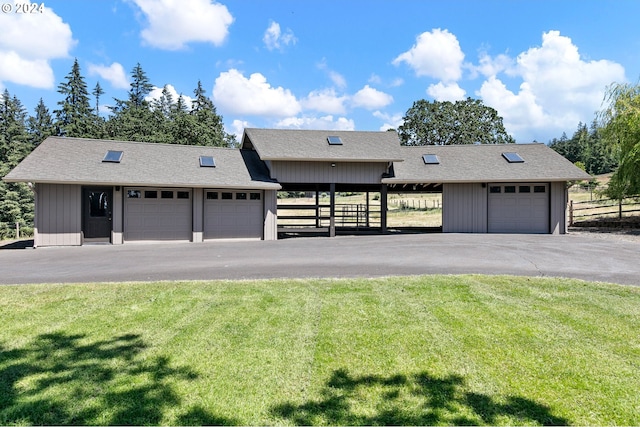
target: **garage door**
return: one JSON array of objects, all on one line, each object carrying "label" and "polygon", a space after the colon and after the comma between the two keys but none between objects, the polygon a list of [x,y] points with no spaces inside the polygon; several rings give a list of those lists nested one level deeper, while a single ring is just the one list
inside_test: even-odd
[{"label": "garage door", "polygon": [[204,204],[204,239],[238,238],[256,238],[261,239],[263,235],[263,194],[259,191],[206,190]]},{"label": "garage door", "polygon": [[488,232],[493,233],[549,233],[549,191],[548,184],[490,184],[488,200]]},{"label": "garage door", "polygon": [[184,189],[138,188],[127,188],[125,194],[124,211],[124,240],[129,241],[158,240],[191,240],[192,236],[191,191]]}]

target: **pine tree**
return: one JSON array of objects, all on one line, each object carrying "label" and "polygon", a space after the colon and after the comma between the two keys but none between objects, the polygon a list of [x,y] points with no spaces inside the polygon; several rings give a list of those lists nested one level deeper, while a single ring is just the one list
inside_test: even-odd
[{"label": "pine tree", "polygon": [[115,99],[116,105],[111,107],[112,115],[107,123],[107,134],[109,138],[114,139],[145,142],[165,142],[166,138],[164,122],[145,98],[153,88],[146,74],[138,63],[131,72],[132,80],[127,100]]},{"label": "pine tree", "polygon": [[195,97],[190,114],[195,118],[193,135],[192,136],[192,144],[196,145],[217,146],[231,146],[231,143],[235,142],[235,137],[226,133],[224,129],[223,120],[222,116],[218,115],[216,108],[212,101],[205,95],[206,92],[202,86],[201,81],[198,81],[197,87],[194,91]]},{"label": "pine tree", "polygon": [[35,109],[35,116],[29,117],[27,121],[28,131],[32,141],[33,146],[36,146],[47,138],[55,133],[55,126],[51,115],[42,98],[40,98],[39,102]]},{"label": "pine tree", "polygon": [[93,94],[95,98],[95,110],[94,114],[99,117],[99,101],[101,96],[105,93],[101,86],[99,82],[98,81],[92,92],[92,96]]},{"label": "pine tree", "polygon": [[134,107],[141,107],[149,103],[144,99],[151,91],[153,87],[144,71],[138,62],[131,73],[132,83],[130,84],[129,99],[130,104]]},{"label": "pine tree", "polygon": [[75,60],[71,71],[66,77],[66,81],[62,83],[58,86],[58,92],[64,96],[64,99],[58,103],[60,109],[55,111],[57,132],[59,136],[80,137],[93,137],[93,125],[94,121],[91,107],[89,101],[87,86],[81,73],[77,58]]},{"label": "pine tree", "polygon": [[[17,97],[13,96],[5,89],[0,99],[0,177],[4,176],[24,158],[34,147],[27,131],[27,114],[22,104]],[[12,236],[15,223],[19,222],[22,226],[31,225],[33,220],[33,195],[25,183],[6,183],[0,180],[0,237]]]}]

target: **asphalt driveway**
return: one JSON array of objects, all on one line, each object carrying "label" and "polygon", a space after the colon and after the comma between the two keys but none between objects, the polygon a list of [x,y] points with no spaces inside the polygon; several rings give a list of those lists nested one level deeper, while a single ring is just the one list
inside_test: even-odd
[{"label": "asphalt driveway", "polygon": [[0,284],[41,283],[232,279],[297,278],[318,277],[369,277],[394,275],[441,274],[469,273],[567,277],[640,286],[640,242],[596,238],[585,235],[568,234],[563,235],[441,234],[407,234],[407,235],[324,237],[286,239],[277,241],[217,241],[201,243],[167,243],[111,245],[89,245],[81,247],[60,247],[29,249],[0,249]]}]

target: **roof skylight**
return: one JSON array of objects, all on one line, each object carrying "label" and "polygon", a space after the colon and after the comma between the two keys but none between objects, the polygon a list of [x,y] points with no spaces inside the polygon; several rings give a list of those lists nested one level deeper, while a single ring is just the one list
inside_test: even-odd
[{"label": "roof skylight", "polygon": [[216,165],[215,160],[213,156],[201,156],[199,157],[200,167],[216,167]]},{"label": "roof skylight", "polygon": [[328,135],[327,140],[330,145],[342,145],[343,143],[340,137],[338,136],[329,136]]},{"label": "roof skylight", "polygon": [[438,156],[434,154],[424,154],[422,157],[425,164],[440,164],[440,161]]},{"label": "roof skylight", "polygon": [[123,156],[123,151],[109,150],[108,150],[103,159],[102,162],[119,163],[120,163]]},{"label": "roof skylight", "polygon": [[524,159],[517,153],[513,152],[505,152],[501,155],[510,163],[524,163]]}]

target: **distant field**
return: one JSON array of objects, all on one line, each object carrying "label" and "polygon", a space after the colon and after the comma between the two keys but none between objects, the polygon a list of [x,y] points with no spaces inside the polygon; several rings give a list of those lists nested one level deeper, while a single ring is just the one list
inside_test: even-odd
[{"label": "distant field", "polygon": [[195,425],[210,424],[271,425],[640,425],[640,292],[638,288],[559,279],[469,275],[352,279],[133,283],[0,286],[0,425]]}]

